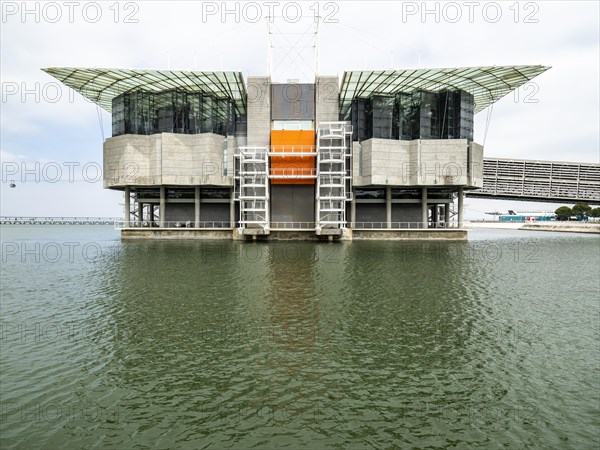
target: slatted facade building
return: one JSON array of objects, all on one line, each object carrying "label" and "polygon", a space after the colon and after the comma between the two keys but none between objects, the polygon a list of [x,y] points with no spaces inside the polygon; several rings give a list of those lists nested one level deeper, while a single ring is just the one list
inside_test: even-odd
[{"label": "slatted facade building", "polygon": [[567,162],[523,160],[496,158],[484,158],[483,165],[483,185],[482,189],[469,193],[469,197],[484,198],[513,199],[567,203],[585,202],[591,204],[600,204],[600,164],[571,163]]}]

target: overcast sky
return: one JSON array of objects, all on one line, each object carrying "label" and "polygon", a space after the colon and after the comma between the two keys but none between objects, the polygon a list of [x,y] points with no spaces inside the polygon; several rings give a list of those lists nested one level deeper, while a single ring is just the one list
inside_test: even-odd
[{"label": "overcast sky", "polygon": [[[318,66],[321,75],[341,75],[345,70],[535,64],[553,67],[535,80],[528,90],[506,96],[495,104],[491,116],[487,109],[476,116],[475,140],[485,145],[485,156],[589,162],[599,163],[599,2],[429,2],[377,2],[371,1],[325,2],[275,2],[227,3],[230,14],[223,15],[222,2],[73,2],[26,2],[2,2],[1,47],[1,70],[2,87],[0,151],[3,165],[0,204],[0,215],[61,216],[122,216],[122,193],[103,190],[101,181],[102,141],[111,135],[111,115],[64,87],[57,92],[55,80],[39,69],[43,67],[92,67],[200,70],[239,70],[246,76],[268,73],[268,14],[275,12],[275,31],[296,32],[300,24],[292,25],[299,9],[308,18],[319,9]],[[485,210],[553,210],[560,205],[466,199],[466,218],[482,217]],[[290,78],[297,78],[313,64],[305,52],[295,67],[284,53],[275,51],[272,63],[277,70],[288,69]],[[8,176],[17,163],[19,173]],[[30,170],[23,184],[23,168]],[[10,181],[15,179],[16,189],[9,188]]]}]

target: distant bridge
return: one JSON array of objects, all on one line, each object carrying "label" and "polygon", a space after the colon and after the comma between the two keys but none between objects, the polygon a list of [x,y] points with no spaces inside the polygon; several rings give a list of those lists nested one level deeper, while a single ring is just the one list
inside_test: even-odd
[{"label": "distant bridge", "polygon": [[563,203],[577,203],[600,204],[600,164],[529,160],[494,158],[484,158],[483,167],[483,188],[476,191],[470,191],[465,194],[469,197],[478,198]]},{"label": "distant bridge", "polygon": [[91,217],[28,217],[2,216],[0,219],[0,225],[113,225],[115,221],[122,220],[121,218]]}]

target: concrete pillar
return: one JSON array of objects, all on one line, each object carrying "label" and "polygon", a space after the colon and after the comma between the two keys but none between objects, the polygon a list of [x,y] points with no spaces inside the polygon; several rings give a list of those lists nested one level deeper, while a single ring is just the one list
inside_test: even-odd
[{"label": "concrete pillar", "polygon": [[388,229],[392,228],[392,204],[391,187],[386,187],[386,213],[387,227]]},{"label": "concrete pillar", "polygon": [[271,125],[271,81],[269,77],[249,77],[247,82],[248,92],[252,92],[252,95],[248,95],[247,110],[247,144],[251,146],[264,146],[269,145],[270,141]]},{"label": "concrete pillar", "polygon": [[230,225],[233,229],[234,226],[235,220],[235,198],[234,187],[231,188],[230,205]]},{"label": "concrete pillar", "polygon": [[155,216],[155,209],[153,204],[149,204],[149,219],[151,223],[151,226],[154,226]]},{"label": "concrete pillar", "polygon": [[201,205],[200,188],[201,187],[197,186],[195,188],[195,227],[198,228],[200,227],[200,209]]},{"label": "concrete pillar", "polygon": [[464,196],[463,187],[459,187],[458,196],[458,226],[459,228],[463,228],[463,204]]},{"label": "concrete pillar", "polygon": [[125,190],[124,195],[125,195],[124,218],[124,227],[127,228],[130,226],[130,188],[129,186],[125,186]]},{"label": "concrete pillar", "polygon": [[422,197],[421,201],[422,213],[422,228],[427,228],[428,226],[428,214],[427,193],[427,188],[423,186],[422,191]]},{"label": "concrete pillar", "polygon": [[138,224],[141,225],[143,221],[143,216],[144,210],[143,212],[144,204],[145,203],[139,202],[138,203]]},{"label": "concrete pillar", "polygon": [[351,203],[351,209],[350,213],[351,219],[351,228],[353,228],[355,227],[356,215],[356,201],[354,191],[353,193]]},{"label": "concrete pillar", "polygon": [[436,226],[437,228],[439,216],[439,205],[435,204],[433,207],[432,214],[432,219],[434,229]]},{"label": "concrete pillar", "polygon": [[166,201],[165,188],[164,186],[160,186],[160,193],[159,214],[159,226],[160,228],[164,228],[165,224],[165,211]]}]

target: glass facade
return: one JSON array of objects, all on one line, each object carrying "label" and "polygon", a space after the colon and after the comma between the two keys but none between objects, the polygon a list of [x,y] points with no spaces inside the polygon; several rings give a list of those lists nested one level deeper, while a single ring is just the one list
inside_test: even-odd
[{"label": "glass facade", "polygon": [[356,188],[354,192],[355,199],[360,200],[380,200],[386,198],[386,193],[385,189],[378,189],[360,188]]},{"label": "glass facade", "polygon": [[[165,195],[168,200],[195,200],[195,188],[177,187],[173,187],[165,189]],[[230,199],[231,193],[231,188],[203,188],[200,191],[200,199],[221,200],[226,200]],[[160,197],[160,188],[142,188],[136,187],[135,190],[137,200],[158,200]]]},{"label": "glass facade", "polygon": [[421,189],[391,189],[391,199],[421,199],[422,195]]},{"label": "glass facade", "polygon": [[441,199],[439,200],[448,199],[453,199],[453,196],[455,191],[451,189],[429,189],[427,194],[429,199]]},{"label": "glass facade", "polygon": [[192,93],[174,90],[155,93],[141,91],[122,94],[114,98],[112,102],[112,122],[113,136],[125,134],[152,134],[166,132],[184,134],[215,133],[225,136],[235,133],[237,116],[234,102],[227,98],[217,98],[211,95],[199,93]]},{"label": "glass facade", "polygon": [[166,199],[195,199],[195,190],[190,188],[167,188],[166,191]]},{"label": "glass facade", "polygon": [[353,140],[358,141],[373,138],[408,140],[419,139],[473,139],[473,126],[474,104],[472,95],[464,91],[445,91],[439,92],[415,91],[410,93],[399,93],[394,96],[373,95],[368,98],[357,98],[352,101],[349,120],[353,123]]},{"label": "glass facade", "polygon": [[230,199],[231,195],[231,190],[228,188],[203,188],[201,191],[201,198],[206,199],[211,199],[215,200],[219,199],[222,200],[226,199]]}]

